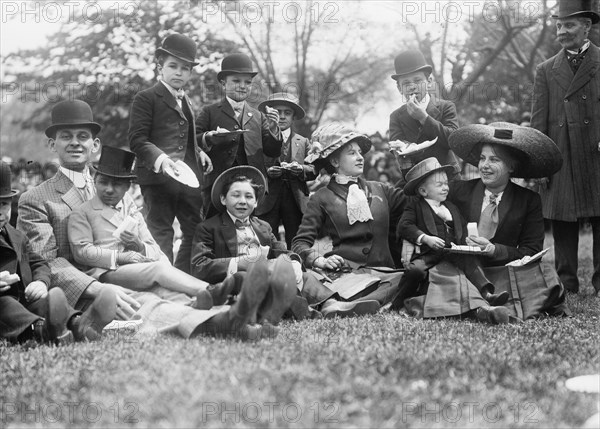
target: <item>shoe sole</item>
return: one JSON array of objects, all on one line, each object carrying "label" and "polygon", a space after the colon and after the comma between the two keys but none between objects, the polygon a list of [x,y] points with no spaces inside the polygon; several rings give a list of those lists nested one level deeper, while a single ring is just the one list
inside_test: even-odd
[{"label": "shoe sole", "polygon": [[82,317],[83,336],[89,341],[95,341],[100,339],[103,328],[115,319],[116,315],[116,297],[112,290],[103,289],[88,309],[84,313]]},{"label": "shoe sole", "polygon": [[272,324],[278,324],[283,315],[291,306],[296,296],[296,285],[295,274],[291,264],[287,262],[284,258],[280,257],[274,262],[273,271],[269,278],[269,286],[272,292],[272,303],[261,316]]},{"label": "shoe sole", "polygon": [[352,307],[347,309],[329,312],[323,315],[326,319],[330,319],[336,317],[351,317],[377,313],[380,307],[379,301],[370,300],[368,301],[359,301]]},{"label": "shoe sole", "polygon": [[269,289],[268,280],[268,269],[265,263],[254,263],[245,274],[240,294],[238,294],[237,300],[230,310],[235,314],[237,322],[241,325],[246,325],[251,319],[256,318],[256,313],[261,303],[264,299]]},{"label": "shoe sole", "polygon": [[53,288],[48,291],[48,330],[51,341],[56,341],[57,343],[65,338],[70,334],[72,339],[72,333],[67,329],[67,324],[69,317],[69,312],[70,308],[64,293],[60,288]]}]

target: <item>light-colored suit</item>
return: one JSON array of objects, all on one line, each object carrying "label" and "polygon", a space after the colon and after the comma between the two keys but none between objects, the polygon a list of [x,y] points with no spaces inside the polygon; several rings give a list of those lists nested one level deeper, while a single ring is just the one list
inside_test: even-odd
[{"label": "light-colored suit", "polygon": [[81,265],[89,268],[85,273],[97,279],[108,270],[115,269],[116,252],[124,252],[125,245],[111,234],[119,227],[126,217],[130,216],[137,221],[137,225],[131,230],[144,244],[146,257],[157,260],[164,255],[150,233],[143,218],[131,196],[125,194],[122,201],[123,211],[118,211],[105,204],[96,196],[91,200],[84,203],[71,214],[68,221],[68,231],[69,241],[74,259]]}]

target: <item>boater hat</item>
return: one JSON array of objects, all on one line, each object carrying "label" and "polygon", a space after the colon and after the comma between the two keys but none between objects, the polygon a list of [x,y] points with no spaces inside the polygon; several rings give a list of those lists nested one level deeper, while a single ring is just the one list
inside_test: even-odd
[{"label": "boater hat", "polygon": [[17,190],[11,189],[11,170],[9,165],[3,161],[0,161],[0,198],[10,198],[13,196],[18,194],[20,192]]},{"label": "boater hat", "polygon": [[404,193],[409,196],[416,195],[419,185],[429,176],[439,171],[445,171],[448,175],[455,174],[455,167],[451,165],[444,165],[443,167],[435,157],[430,157],[420,162],[410,169],[405,178],[407,182],[404,188]]},{"label": "boater hat", "polygon": [[451,133],[449,139],[450,148],[460,157],[474,166],[478,166],[480,153],[476,148],[480,144],[494,144],[508,147],[517,152],[519,156],[518,163],[511,177],[528,178],[548,177],[560,170],[562,163],[562,156],[559,149],[552,139],[536,129],[505,122],[496,122],[488,125],[476,124],[464,126]]},{"label": "boater hat", "polygon": [[432,72],[432,66],[427,63],[424,56],[420,50],[410,50],[401,53],[394,59],[396,74],[392,75],[391,78],[397,81],[399,77],[422,70],[428,75]]},{"label": "boater hat", "polygon": [[234,74],[249,74],[253,77],[258,73],[253,70],[253,64],[251,59],[246,55],[242,53],[235,53],[227,56],[222,60],[221,71],[217,75],[217,80],[219,81],[223,80],[226,76]]},{"label": "boater hat", "polygon": [[257,168],[250,166],[236,166],[228,169],[219,175],[212,186],[211,195],[211,200],[213,205],[218,211],[222,212],[226,209],[221,203],[220,197],[226,183],[236,176],[243,176],[249,178],[254,184],[259,186],[256,197],[257,205],[258,205],[265,195],[266,185],[266,181],[262,173]]},{"label": "boater hat", "polygon": [[328,165],[328,157],[343,146],[350,142],[356,142],[362,150],[363,155],[371,149],[372,144],[369,138],[365,135],[361,134],[342,124],[334,122],[320,127],[314,131],[311,137],[312,148],[309,154],[305,159],[306,163],[313,164],[317,170],[324,168]]},{"label": "boater hat", "polygon": [[279,105],[285,105],[293,109],[294,113],[294,119],[297,120],[304,118],[306,114],[304,109],[299,105],[299,99],[293,95],[285,93],[275,93],[270,96],[267,100],[260,103],[258,107],[259,111],[265,112],[265,106],[273,107]]},{"label": "boater hat", "polygon": [[54,138],[57,129],[63,128],[80,127],[90,127],[93,135],[98,134],[103,126],[93,121],[93,116],[91,108],[86,102],[79,100],[67,100],[57,103],[54,107],[51,113],[52,123],[45,131],[46,136],[50,138]]},{"label": "boater hat", "polygon": [[103,146],[100,159],[98,163],[93,165],[94,169],[99,173],[113,178],[130,179],[134,179],[137,177],[133,172],[136,157],[134,153],[115,147]]},{"label": "boater hat", "polygon": [[156,49],[155,56],[161,53],[173,56],[183,61],[190,63],[194,66],[199,64],[196,59],[197,46],[193,40],[187,36],[177,33],[173,33],[164,38],[160,47]]},{"label": "boater hat", "polygon": [[558,4],[559,8],[558,14],[551,16],[555,19],[561,19],[575,17],[584,17],[592,19],[592,24],[597,24],[600,20],[600,14],[596,11],[593,10],[593,4],[591,0],[559,0]]}]

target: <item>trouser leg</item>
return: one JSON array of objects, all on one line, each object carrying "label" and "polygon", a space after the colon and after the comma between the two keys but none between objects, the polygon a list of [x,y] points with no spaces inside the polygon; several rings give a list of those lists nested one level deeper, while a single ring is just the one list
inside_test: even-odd
[{"label": "trouser leg", "polygon": [[561,281],[566,289],[573,292],[578,292],[579,288],[579,283],[577,275],[578,263],[579,222],[567,222],[552,220],[552,231],[554,239],[555,261],[556,268]]}]

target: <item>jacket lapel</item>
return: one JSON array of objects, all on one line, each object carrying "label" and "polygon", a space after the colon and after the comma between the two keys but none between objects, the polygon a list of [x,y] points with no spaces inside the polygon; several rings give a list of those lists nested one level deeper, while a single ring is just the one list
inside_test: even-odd
[{"label": "jacket lapel", "polygon": [[183,120],[187,120],[182,110],[179,106],[175,98],[171,93],[165,86],[163,83],[159,82],[155,85],[155,94],[162,98],[163,102],[170,108],[178,113]]},{"label": "jacket lapel", "polygon": [[15,234],[15,229],[11,226],[7,224],[5,227],[8,237],[9,245],[11,245],[16,254],[17,259],[17,263],[20,264],[22,259],[21,257],[23,253],[22,245],[21,240],[19,240],[16,233]]},{"label": "jacket lapel", "polygon": [[437,229],[435,223],[434,216],[435,214],[433,210],[425,200],[421,198],[419,202],[420,207],[423,214],[423,219],[426,227],[428,231],[429,235],[437,235]]},{"label": "jacket lapel", "polygon": [[228,99],[224,98],[219,105],[220,110],[221,109],[222,113],[228,116],[234,120],[237,121],[233,108],[227,100]]},{"label": "jacket lapel", "polygon": [[573,73],[567,61],[566,54],[563,49],[556,57],[553,64],[552,71],[555,82],[556,81],[563,91],[567,91],[569,88],[573,79]]},{"label": "jacket lapel", "polygon": [[571,82],[566,94],[565,93],[565,98],[567,98],[589,82],[597,73],[600,66],[600,49],[591,43],[588,52]]},{"label": "jacket lapel", "polygon": [[250,219],[250,223],[259,240],[259,241],[262,246],[266,246],[271,245],[271,238],[268,232],[258,219],[251,215]]},{"label": "jacket lapel", "polygon": [[253,112],[251,107],[246,103],[244,103],[243,115],[242,119],[242,123],[243,129],[246,129],[246,124],[253,119],[254,115],[258,113],[257,112]]},{"label": "jacket lapel", "polygon": [[514,187],[519,185],[516,185],[511,182],[509,182],[502,196],[502,198],[498,206],[498,218],[499,220],[497,229],[499,229],[506,220],[509,211],[513,204],[514,196]]},{"label": "jacket lapel", "polygon": [[220,214],[222,227],[221,231],[225,242],[229,250],[231,256],[237,256],[238,251],[238,247],[236,229],[234,224],[227,212],[226,211]]},{"label": "jacket lapel", "polygon": [[59,170],[52,180],[56,180],[55,187],[56,191],[61,194],[61,198],[72,210],[76,208],[82,204],[86,200],[84,198],[74,185],[72,181]]},{"label": "jacket lapel", "polygon": [[431,98],[430,102],[427,107],[425,111],[429,114],[428,115],[435,119],[438,119],[440,115],[439,103],[432,98]]},{"label": "jacket lapel", "polygon": [[[461,215],[457,207],[453,204],[448,204],[444,203],[444,204],[451,214],[453,219],[455,237],[457,241],[461,241],[463,234],[463,228],[461,220]],[[461,243],[456,243],[459,244]]]},{"label": "jacket lapel", "polygon": [[121,217],[118,212],[114,210],[110,207],[106,205],[100,200],[98,196],[95,196],[91,201],[91,205],[94,210],[101,212],[101,216],[110,223],[116,227],[119,227],[122,222]]},{"label": "jacket lapel", "polygon": [[473,193],[471,199],[472,203],[471,203],[469,219],[474,219],[479,221],[481,214],[481,210],[483,202],[485,187],[482,181],[478,180],[474,188]]}]

